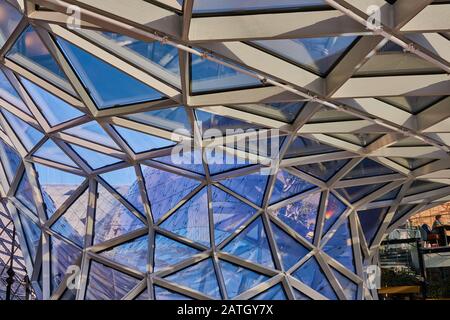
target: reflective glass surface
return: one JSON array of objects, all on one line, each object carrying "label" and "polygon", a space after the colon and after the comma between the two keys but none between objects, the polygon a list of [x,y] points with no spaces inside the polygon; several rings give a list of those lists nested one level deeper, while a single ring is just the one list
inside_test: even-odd
[{"label": "reflective glass surface", "polygon": [[19,23],[23,15],[5,0],[0,0],[0,47],[3,46],[12,33]]},{"label": "reflective glass surface", "polygon": [[125,266],[130,267],[141,272],[145,273],[147,269],[148,243],[148,238],[146,235],[107,250],[100,253],[100,255]]}]

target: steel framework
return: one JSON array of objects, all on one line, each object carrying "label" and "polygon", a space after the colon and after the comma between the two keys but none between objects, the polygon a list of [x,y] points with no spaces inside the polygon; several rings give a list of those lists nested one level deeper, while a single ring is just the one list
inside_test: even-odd
[{"label": "steel framework", "polygon": [[[448,1],[416,0],[330,0],[266,1],[146,0],[1,0],[0,5],[1,56],[0,87],[0,192],[5,213],[14,220],[27,271],[38,299],[377,299],[377,291],[366,282],[365,267],[377,263],[377,251],[384,236],[415,213],[450,201],[450,79],[450,5]],[[233,128],[255,129],[233,135],[232,139],[255,142],[263,131],[281,144],[275,155],[262,155],[248,146],[231,145],[227,139],[202,135],[206,126],[222,130]],[[202,162],[198,165],[178,165],[169,155],[183,141],[191,141]],[[208,148],[212,146],[247,159],[243,165],[219,165],[209,162]],[[380,9],[380,27],[367,29],[368,7]],[[268,166],[273,175],[263,175]]]}]

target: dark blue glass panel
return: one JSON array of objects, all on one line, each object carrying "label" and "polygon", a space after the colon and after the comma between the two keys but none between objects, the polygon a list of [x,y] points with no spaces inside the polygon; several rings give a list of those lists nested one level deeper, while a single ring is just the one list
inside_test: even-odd
[{"label": "dark blue glass panel", "polygon": [[306,285],[310,287],[324,296],[331,300],[337,300],[337,297],[327,278],[325,276],[314,256],[305,263],[295,272],[294,272],[293,276]]},{"label": "dark blue glass panel", "polygon": [[248,166],[255,163],[248,160],[250,159],[245,159],[224,151],[223,149],[215,148],[211,149],[207,148],[205,151],[206,160],[208,165],[210,174],[213,175],[224,172]]},{"label": "dark blue glass panel", "polygon": [[144,124],[161,128],[169,131],[180,130],[179,132],[182,133],[185,131],[191,133],[191,125],[188,117],[184,107],[180,106],[181,107],[175,107],[163,109],[148,111],[134,114],[126,115],[125,118]]},{"label": "dark blue glass panel", "polygon": [[277,174],[276,179],[272,193],[270,203],[272,204],[311,189],[316,186],[298,177],[293,175],[288,172],[283,170],[279,170]]},{"label": "dark blue glass panel", "polygon": [[122,47],[131,53],[136,53],[147,60],[150,65],[145,65],[147,70],[157,77],[179,87],[181,86],[179,63],[178,50],[176,47],[156,41],[148,42],[140,41],[124,35],[110,32],[102,32],[102,35],[106,37],[110,40],[114,41],[115,45]]},{"label": "dark blue glass panel", "polygon": [[379,198],[376,199],[377,203],[379,201],[383,201],[392,200],[396,199],[401,189],[401,187],[397,187],[399,188],[394,189],[389,192],[385,194]]},{"label": "dark blue glass panel", "polygon": [[406,191],[406,196],[409,196],[419,194],[446,187],[447,186],[441,183],[437,183],[429,181],[423,180],[415,180],[411,185],[407,192]]},{"label": "dark blue glass panel", "polygon": [[104,130],[96,121],[92,121],[81,125],[68,129],[62,132],[93,142],[110,147],[116,149],[121,150],[114,141]]},{"label": "dark blue glass panel", "polygon": [[392,219],[390,225],[394,224],[396,222],[405,215],[411,210],[415,207],[415,204],[409,204],[407,205],[403,205],[399,206]]},{"label": "dark blue glass panel", "polygon": [[177,210],[160,225],[163,228],[181,236],[202,244],[206,246],[210,246],[209,227],[208,200],[207,193],[207,188],[203,188]]},{"label": "dark blue glass panel", "polygon": [[98,194],[95,217],[95,223],[94,228],[95,232],[94,239],[94,245],[117,237],[144,227],[146,225],[133,214],[122,204],[102,186],[98,183]]},{"label": "dark blue glass panel", "polygon": [[185,151],[181,149],[180,152],[174,152],[169,155],[161,157],[155,158],[153,160],[160,162],[179,168],[190,171],[196,173],[204,175],[204,170],[201,151],[197,149],[190,151]]},{"label": "dark blue glass panel", "polygon": [[374,209],[365,210],[361,211],[358,211],[358,215],[360,222],[362,228],[366,239],[367,244],[370,246],[375,236],[387,213],[387,208],[376,208]]},{"label": "dark blue glass panel", "polygon": [[126,74],[107,63],[101,60],[72,44],[58,37],[57,41],[70,62],[89,91],[98,108],[103,109],[111,107],[161,99],[163,95],[154,89]]},{"label": "dark blue glass panel", "polygon": [[19,166],[21,162],[21,158],[19,154],[10,146],[7,144],[2,140],[0,140],[0,159],[4,170],[6,174],[7,178],[10,183],[12,182],[17,172]]},{"label": "dark blue glass panel", "polygon": [[6,1],[5,0],[1,0],[0,3],[0,47],[2,47],[18,25],[22,18],[22,14]]},{"label": "dark blue glass panel", "polygon": [[345,295],[348,300],[357,300],[358,286],[358,285],[343,275],[339,272],[333,269],[332,270],[332,271],[335,277],[338,281],[340,283]]},{"label": "dark blue glass panel", "polygon": [[100,153],[87,148],[82,147],[74,144],[69,144],[72,149],[87,163],[89,167],[90,167],[94,170],[114,164],[115,164],[121,161],[120,159],[106,155],[107,154]]},{"label": "dark blue glass panel", "polygon": [[103,179],[121,195],[131,204],[139,211],[143,214],[145,213],[144,207],[139,189],[139,186],[134,166],[121,169],[105,173],[100,175]]},{"label": "dark blue glass panel", "polygon": [[211,259],[207,259],[200,262],[192,266],[186,268],[164,278],[169,281],[192,289],[217,299],[221,299],[221,296],[213,264]]},{"label": "dark blue glass panel", "polygon": [[45,136],[41,132],[31,126],[11,113],[2,108],[1,112],[2,112],[11,127],[16,135],[27,150],[29,151]]},{"label": "dark blue glass panel", "polygon": [[196,55],[191,55],[191,92],[196,93],[235,89],[246,88],[250,87],[261,86],[261,82],[257,79],[246,74],[237,71],[229,67],[208,60]]},{"label": "dark blue glass panel", "polygon": [[[35,30],[29,25],[26,30],[22,33],[16,42],[7,54],[7,58],[12,60],[28,69],[34,73],[46,77],[46,80],[50,81],[56,85],[61,86],[59,82],[68,83],[65,75],[44,44]],[[63,89],[67,89],[66,87],[71,85],[63,85]]]},{"label": "dark blue glass panel", "polygon": [[144,236],[102,252],[101,251],[100,255],[105,257],[118,263],[123,265],[134,269],[144,273],[147,271],[147,267],[148,245],[148,236]]},{"label": "dark blue glass panel", "polygon": [[255,44],[275,54],[292,62],[306,67],[320,74],[325,76],[338,60],[354,42],[356,38],[355,36],[340,36],[338,37],[306,38],[271,40],[266,40],[254,41]]},{"label": "dark blue glass panel", "polygon": [[154,221],[158,221],[164,214],[172,208],[201,183],[197,181],[165,171],[142,165],[141,167],[145,183],[145,185],[151,208]]},{"label": "dark blue glass panel", "polygon": [[353,272],[355,272],[355,268],[353,251],[351,235],[349,222],[345,222],[338,228],[330,240],[327,242],[323,248],[323,251],[331,257],[339,262],[348,269]]},{"label": "dark blue glass panel", "polygon": [[338,189],[338,192],[344,197],[351,203],[353,203],[358,201],[367,196],[373,192],[385,186],[386,182],[381,184],[377,184],[363,185]]},{"label": "dark blue glass panel", "polygon": [[301,292],[295,289],[293,289],[295,298],[297,300],[311,300],[310,298]]},{"label": "dark blue glass panel", "polygon": [[343,179],[350,179],[363,178],[383,175],[390,174],[395,174],[396,172],[382,165],[377,162],[367,158],[362,161],[347,174]]},{"label": "dark blue glass panel", "polygon": [[344,160],[340,160],[324,162],[314,163],[298,166],[296,168],[323,181],[327,181],[339,171],[349,160],[345,159]]},{"label": "dark blue glass panel", "polygon": [[28,178],[26,171],[20,181],[20,182],[17,190],[15,196],[21,202],[29,209],[34,213],[37,214],[37,211],[35,203],[33,197],[33,190]]},{"label": "dark blue glass panel", "polygon": [[262,275],[250,270],[240,266],[227,262],[223,260],[220,260],[219,263],[222,273],[224,280],[227,293],[229,298],[231,299],[269,279],[267,276]]},{"label": "dark blue glass panel", "polygon": [[214,219],[215,237],[216,245],[221,242],[254,214],[257,213],[255,209],[236,198],[218,188],[213,186],[212,189],[212,201],[211,205]]},{"label": "dark blue glass panel", "polygon": [[20,80],[35,103],[39,108],[43,114],[50,126],[55,126],[82,116],[84,114],[66,102],[56,96],[52,94],[30,81],[26,79],[21,77]]},{"label": "dark blue glass panel", "polygon": [[335,148],[318,142],[314,140],[309,139],[302,137],[296,137],[293,141],[289,147],[284,157],[287,158],[299,157],[319,154],[335,152],[340,150]]},{"label": "dark blue glass panel", "polygon": [[185,296],[166,289],[158,286],[154,286],[155,295],[155,299],[158,300],[193,300],[190,298]]},{"label": "dark blue glass panel", "polygon": [[323,234],[325,234],[337,220],[347,208],[347,206],[334,195],[330,192],[328,199],[327,205],[325,213],[323,230]]},{"label": "dark blue glass panel", "polygon": [[51,258],[50,262],[51,276],[51,286],[52,292],[56,290],[63,280],[67,273],[67,268],[72,265],[74,265],[76,261],[81,255],[81,251],[54,236],[50,236],[50,248]]},{"label": "dark blue glass panel", "polygon": [[241,258],[264,266],[270,268],[274,268],[274,265],[270,248],[261,218],[258,218],[253,222],[222,249],[223,251]]},{"label": "dark blue glass panel", "polygon": [[316,193],[279,209],[273,212],[273,214],[284,222],[306,239],[312,243],[314,236],[317,217],[317,213],[320,202],[321,195],[320,193]]},{"label": "dark blue glass panel", "polygon": [[88,300],[120,300],[140,282],[140,280],[130,276],[92,260],[91,263],[85,299]]},{"label": "dark blue glass panel", "polygon": [[267,184],[268,179],[268,175],[262,175],[258,172],[249,175],[232,178],[221,181],[221,184],[237,194],[238,194],[244,197],[248,200],[260,206],[261,206]]},{"label": "dark blue glass panel", "polygon": [[249,129],[258,129],[262,127],[252,123],[247,122],[237,119],[215,114],[200,110],[195,110],[196,119],[197,123],[200,129],[203,134],[204,138],[209,138],[213,136],[218,136],[220,132],[223,136],[226,132],[228,136],[229,135],[237,133],[242,133]]},{"label": "dark blue glass panel", "polygon": [[28,249],[30,253],[32,261],[35,259],[38,248],[40,241],[41,231],[39,227],[27,217],[26,216],[25,214],[21,213],[19,216],[24,234],[27,244]]},{"label": "dark blue glass panel", "polygon": [[82,183],[85,179],[85,178],[63,171],[38,164],[34,164],[38,175],[38,179],[46,207],[47,217],[50,218],[54,213],[70,196]]},{"label": "dark blue glass panel", "polygon": [[155,272],[167,267],[178,263],[191,257],[199,252],[198,250],[176,241],[161,235],[157,234],[155,238],[154,270]]},{"label": "dark blue glass panel", "polygon": [[309,253],[309,250],[299,243],[286,233],[280,228],[274,224],[272,224],[272,229],[274,236],[278,249],[284,269],[284,270],[288,270],[298,262],[302,258]]},{"label": "dark blue glass panel", "polygon": [[88,201],[88,190],[86,190],[68,209],[52,226],[51,229],[56,232],[68,239],[72,241],[81,247],[83,247],[84,243],[84,239],[86,228],[87,211]]},{"label": "dark blue glass panel", "polygon": [[33,155],[40,158],[53,161],[58,163],[67,165],[73,167],[78,167],[62,150],[56,143],[49,139],[36,151]]},{"label": "dark blue glass panel", "polygon": [[245,1],[237,0],[229,0],[225,1],[217,0],[195,0],[193,10],[194,13],[208,13],[231,12],[266,10],[295,9],[309,9],[319,7],[326,7],[326,2],[323,0],[280,0],[275,2],[271,0],[249,0]]},{"label": "dark blue glass panel", "polygon": [[287,298],[283,288],[281,284],[278,284],[258,295],[251,300],[287,300]]},{"label": "dark blue glass panel", "polygon": [[114,126],[114,128],[119,134],[126,142],[130,146],[134,153],[139,153],[167,147],[174,146],[176,143],[170,140],[165,139],[137,131],[122,127]]},{"label": "dark blue glass panel", "polygon": [[4,99],[21,110],[25,112],[30,115],[31,115],[31,113],[28,108],[22,100],[15,88],[13,87],[2,70],[0,70],[0,97]]}]

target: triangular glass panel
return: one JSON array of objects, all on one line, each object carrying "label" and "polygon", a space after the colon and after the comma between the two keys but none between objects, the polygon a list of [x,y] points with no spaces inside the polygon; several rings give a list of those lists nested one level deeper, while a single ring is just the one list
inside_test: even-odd
[{"label": "triangular glass panel", "polygon": [[388,184],[386,183],[382,183],[378,184],[374,184],[362,185],[350,187],[339,189],[336,190],[351,203],[354,203],[362,199],[375,191],[380,189],[386,185]]},{"label": "triangular glass panel", "polygon": [[191,257],[199,252],[198,250],[176,241],[159,234],[155,235],[155,244],[154,267],[154,271],[156,272],[160,270],[169,266],[174,265],[178,263]]},{"label": "triangular glass panel", "polygon": [[125,266],[129,267],[144,273],[147,271],[147,267],[148,245],[148,236],[145,236],[138,238],[107,250],[100,253],[100,255]]},{"label": "triangular glass panel", "polygon": [[384,166],[373,160],[367,158],[362,161],[355,167],[343,178],[344,180],[371,177],[384,175],[391,174],[395,174],[395,171]]},{"label": "triangular glass panel", "polygon": [[296,166],[297,169],[323,181],[327,181],[337,173],[349,160],[345,159],[343,160],[339,160],[323,162],[313,163],[304,165]]},{"label": "triangular glass panel", "polygon": [[153,41],[149,42],[145,41],[141,41],[124,35],[110,32],[103,32],[100,34],[114,43],[114,46],[119,46],[126,50],[127,54],[136,54],[140,57],[145,58],[146,62],[144,66],[148,72],[149,72],[165,81],[178,87],[181,86],[179,62],[178,49],[175,47],[168,44],[164,44],[159,41]]},{"label": "triangular glass panel", "polygon": [[72,159],[68,157],[56,143],[49,138],[33,155],[33,156],[52,161],[73,167],[78,167]]},{"label": "triangular glass panel", "polygon": [[213,175],[225,172],[255,164],[256,163],[250,160],[239,157],[231,152],[227,152],[224,150],[219,148],[215,148],[211,149],[207,148],[205,152],[206,161],[208,165],[210,174]]},{"label": "triangular glass panel", "polygon": [[295,101],[291,102],[277,102],[260,104],[251,104],[233,105],[227,107],[240,110],[272,119],[280,121],[287,123],[291,123],[295,120],[299,113],[304,107],[307,103],[300,101]]},{"label": "triangular glass panel", "polygon": [[248,205],[236,198],[218,188],[213,186],[212,189],[212,200],[211,205],[213,213],[215,240],[216,244],[220,243],[248,219],[256,213],[256,209]]},{"label": "triangular glass panel", "polygon": [[447,185],[441,183],[437,183],[429,181],[423,180],[415,180],[411,185],[407,192],[405,196],[410,196],[424,193],[442,188],[447,187]]},{"label": "triangular glass panel", "polygon": [[57,42],[60,46],[80,78],[89,91],[98,108],[101,109],[149,101],[158,100],[164,97],[161,93],[116,68],[74,45],[58,37]]},{"label": "triangular glass panel", "polygon": [[231,299],[252,288],[265,281],[269,279],[268,277],[243,267],[227,262],[223,260],[220,260],[219,263],[222,273],[224,280],[225,285],[228,296]]},{"label": "triangular glass panel", "polygon": [[158,286],[154,286],[155,298],[157,300],[172,300],[170,301],[177,300],[193,300],[190,298],[175,292]]},{"label": "triangular glass panel", "polygon": [[2,108],[1,111],[5,117],[17,137],[29,152],[45,135],[27,123],[6,110]]},{"label": "triangular glass panel", "polygon": [[355,272],[355,264],[353,252],[352,241],[350,226],[349,222],[347,221],[340,226],[336,231],[329,241],[327,241],[323,248],[324,252],[334,259],[339,262],[348,269],[353,272]]},{"label": "triangular glass panel", "polygon": [[206,246],[210,246],[210,241],[208,203],[207,188],[203,188],[185,203],[163,222],[160,226],[165,229],[181,236],[202,244]]},{"label": "triangular glass panel", "polygon": [[374,209],[358,211],[358,215],[361,226],[362,227],[367,244],[370,246],[373,240],[387,213],[388,209],[386,208],[376,208]]},{"label": "triangular glass panel", "polygon": [[262,85],[259,80],[244,73],[241,73],[232,68],[226,66],[209,60],[196,55],[190,55],[190,60],[191,90],[193,93],[197,93],[235,89],[242,89],[254,87],[258,87]]},{"label": "triangular glass panel", "polygon": [[51,276],[51,286],[52,292],[56,290],[63,280],[67,274],[67,270],[69,266],[74,265],[76,261],[81,255],[81,250],[80,250],[69,244],[64,241],[60,240],[54,236],[50,236],[50,253],[51,258],[50,262]]},{"label": "triangular glass panel", "polygon": [[358,286],[358,285],[343,275],[339,272],[332,268],[333,269],[331,269],[336,279],[340,284],[343,290],[345,295],[348,300],[357,300]]},{"label": "triangular glass panel", "polygon": [[0,158],[9,183],[13,183],[12,182],[16,174],[20,164],[22,160],[19,154],[10,146],[2,140],[0,138]]},{"label": "triangular glass panel", "polygon": [[104,180],[122,196],[141,213],[144,214],[145,212],[140,192],[139,184],[137,179],[136,172],[134,167],[127,167],[122,169],[111,171],[100,175]]},{"label": "triangular glass panel", "polygon": [[204,294],[210,296],[214,298],[221,299],[221,296],[217,279],[213,264],[211,259],[206,259],[194,265],[188,267],[182,270],[168,276],[165,279],[176,284],[187,287]]},{"label": "triangular glass panel", "polygon": [[98,184],[98,195],[96,209],[94,230],[95,228],[94,244],[97,244],[106,241],[145,227],[145,224],[140,220],[103,187],[102,185]]},{"label": "triangular glass panel", "polygon": [[18,25],[22,18],[22,14],[17,10],[7,1],[0,1],[0,10],[2,13],[0,24],[0,47],[2,47],[11,35]]},{"label": "triangular glass panel", "polygon": [[88,199],[88,190],[86,190],[67,210],[52,226],[51,229],[56,232],[68,239],[72,241],[81,247],[83,247],[84,243],[84,239],[86,226],[87,215]]},{"label": "triangular glass panel", "polygon": [[347,208],[347,206],[332,193],[329,194],[329,195],[324,217],[323,234],[327,233],[328,231],[331,227],[344,212]]},{"label": "triangular glass panel", "polygon": [[252,298],[252,300],[273,300],[271,301],[280,300],[287,300],[287,296],[286,295],[282,285],[278,284],[263,292],[257,295],[256,297]]},{"label": "triangular glass panel", "polygon": [[390,223],[391,226],[393,224],[403,217],[417,205],[415,204],[408,204],[404,205],[400,205],[394,215]]},{"label": "triangular glass panel", "polygon": [[195,149],[196,150],[188,151],[180,150],[180,152],[175,152],[170,154],[170,155],[154,158],[152,160],[156,161],[189,171],[203,175],[205,174],[204,170],[202,157],[201,150]]},{"label": "triangular glass panel", "polygon": [[277,174],[274,186],[271,197],[270,203],[272,204],[309,190],[313,189],[316,186],[284,170],[279,170]]},{"label": "triangular glass panel", "polygon": [[400,187],[396,188],[385,194],[379,198],[378,198],[373,202],[386,201],[392,200],[396,199],[402,187],[401,185]]},{"label": "triangular glass panel", "polygon": [[293,266],[306,255],[309,253],[309,250],[295,240],[280,228],[272,223],[272,229],[279,253],[280,253],[282,263],[285,271],[288,270]]},{"label": "triangular glass panel", "polygon": [[312,155],[329,153],[334,152],[341,151],[334,147],[322,144],[314,140],[309,139],[302,137],[296,137],[292,142],[284,156],[284,158],[288,158],[308,156]]},{"label": "triangular glass panel", "polygon": [[26,241],[27,245],[32,261],[34,262],[39,245],[41,237],[41,230],[38,225],[37,225],[29,218],[24,214],[20,212],[19,216],[21,224]]},{"label": "triangular glass panel", "polygon": [[260,264],[268,268],[274,268],[274,265],[270,248],[263,223],[261,218],[257,218],[230,242],[221,250],[223,251],[254,263]]},{"label": "triangular glass panel", "polygon": [[305,38],[290,39],[264,40],[254,41],[254,44],[274,54],[278,55],[295,64],[300,65],[321,75],[326,75],[338,60],[352,45],[357,38],[354,36],[339,36],[335,37]]},{"label": "triangular glass panel", "polygon": [[[418,158],[409,158],[393,157],[389,157],[388,159],[410,170],[414,170],[419,168],[425,165],[435,161],[435,159],[430,159],[426,158],[422,159]],[[389,152],[389,147],[388,150]]]},{"label": "triangular glass panel", "polygon": [[[234,132],[231,130],[236,130],[236,133],[242,133],[249,129],[258,129],[262,127],[252,123],[247,122],[237,119],[211,113],[198,109],[195,111],[197,124],[202,132],[204,139],[209,138],[218,134],[217,130],[221,131],[223,135],[224,134],[230,132]],[[210,129],[214,129],[214,131],[209,131]]]},{"label": "triangular glass panel", "polygon": [[94,170],[98,169],[114,164],[121,162],[123,160],[113,157],[109,156],[105,154],[94,151],[90,149],[86,148],[73,144],[69,144],[72,149]]},{"label": "triangular glass panel", "polygon": [[37,172],[39,184],[40,184],[42,195],[46,207],[47,217],[50,218],[54,213],[71,195],[83,182],[86,179],[77,175],[56,169],[38,164],[35,164],[35,168]]},{"label": "triangular glass panel", "polygon": [[200,184],[200,182],[183,176],[164,171],[151,167],[142,165],[141,167],[147,193],[149,199],[154,221],[158,221],[164,214],[172,208]]},{"label": "triangular glass panel", "polygon": [[308,296],[301,292],[295,289],[293,289],[295,300],[303,300],[307,301],[312,299],[308,297]]},{"label": "triangular glass panel", "polygon": [[242,195],[243,197],[261,207],[267,184],[268,176],[266,175],[262,175],[258,172],[247,175],[231,178],[221,181],[221,184],[237,194]]},{"label": "triangular glass panel", "polygon": [[38,75],[57,86],[71,93],[74,93],[72,88],[67,80],[66,76],[52,56],[40,38],[37,32],[29,25],[27,28],[20,36],[8,53],[7,58],[26,68],[33,73]]},{"label": "triangular glass panel", "polygon": [[319,204],[320,205],[321,193],[315,193],[279,209],[275,210],[272,214],[280,219],[308,241],[312,242],[314,236]]},{"label": "triangular glass panel", "polygon": [[50,126],[55,126],[60,124],[74,119],[83,116],[83,113],[72,106],[63,100],[54,95],[47,91],[30,81],[22,77],[21,76],[20,80],[32,98],[43,114]]},{"label": "triangular glass panel", "polygon": [[140,280],[92,260],[91,261],[85,299],[88,300],[120,300],[134,288],[140,281]]},{"label": "triangular glass panel", "polygon": [[26,172],[25,171],[18,186],[15,196],[17,199],[35,214],[37,214],[37,211],[33,196],[33,190]]},{"label": "triangular glass panel", "polygon": [[80,138],[99,144],[110,147],[114,149],[121,150],[118,146],[114,141],[98,123],[94,121],[91,121],[72,128],[64,130],[63,132],[79,138]]},{"label": "triangular glass panel", "polygon": [[143,112],[139,113],[132,114],[124,116],[124,117],[134,121],[154,127],[157,127],[171,132],[176,130],[182,133],[186,130],[186,134],[191,134],[191,125],[188,117],[184,107],[180,106],[181,107],[174,107]]},{"label": "triangular glass panel", "polygon": [[312,257],[297,270],[293,274],[293,276],[303,283],[321,294],[327,298],[331,300],[337,300],[337,297],[333,289],[318,263],[317,262],[315,257]]},{"label": "triangular glass panel", "polygon": [[151,300],[150,297],[150,295],[148,291],[148,288],[145,288],[147,289],[143,289],[145,290],[141,292],[138,296],[133,299],[134,300],[140,301],[147,300]]},{"label": "triangular glass panel", "polygon": [[[4,99],[16,107],[28,114],[31,115],[31,113],[28,108],[25,104],[16,90],[12,85],[6,76],[4,72],[0,69],[0,97]],[[0,6],[1,8],[1,3]],[[0,29],[1,31],[1,26]]]},{"label": "triangular glass panel", "polygon": [[113,126],[114,128],[122,138],[130,147],[134,153],[139,153],[174,146],[176,143],[170,140],[147,134],[141,132],[118,126]]}]

